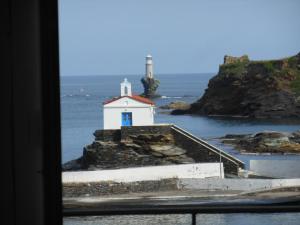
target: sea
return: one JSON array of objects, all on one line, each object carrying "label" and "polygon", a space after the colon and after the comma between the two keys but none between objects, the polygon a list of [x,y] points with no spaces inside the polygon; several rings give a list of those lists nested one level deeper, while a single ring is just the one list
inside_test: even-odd
[{"label": "sea", "polygon": [[[258,120],[243,118],[235,118],[213,117],[194,115],[183,115],[177,116],[168,114],[163,110],[158,107],[174,101],[184,101],[190,103],[194,102],[202,96],[206,89],[209,81],[214,75],[213,73],[200,73],[198,74],[169,74],[155,75],[160,82],[158,92],[161,97],[154,99],[157,107],[155,117],[155,123],[173,123],[201,138],[234,155],[244,161],[248,167],[250,159],[283,159],[300,160],[300,155],[242,155],[231,147],[221,143],[216,138],[221,137],[227,134],[243,134],[254,133],[264,131],[275,131],[290,132],[300,130],[300,121],[275,119],[271,120]],[[62,76],[60,84],[61,86],[61,115],[62,137],[62,159],[63,163],[81,156],[85,145],[91,144],[94,138],[93,134],[95,130],[103,128],[103,114],[102,103],[106,100],[120,95],[120,84],[126,77],[132,84],[132,93],[139,94],[143,92],[143,87],[140,81],[143,75],[107,75],[91,76],[87,75],[85,76]]]},{"label": "sea", "polygon": [[[228,214],[198,214],[196,217],[196,224],[199,225],[267,225],[299,225],[300,217],[300,213],[238,213],[234,214],[230,213]],[[141,215],[111,216],[99,216],[64,218],[64,225],[192,225],[192,219],[190,214],[176,214],[174,215]]]},{"label": "sea", "polygon": [[[190,103],[194,102],[202,96],[208,84],[210,78],[215,75],[211,73],[201,74],[171,74],[155,75],[160,81],[158,92],[162,96],[154,100],[157,107],[155,117],[155,123],[173,123],[185,129],[198,137],[202,138],[241,159],[249,166],[249,159],[283,159],[300,160],[300,156],[296,155],[242,155],[231,147],[222,144],[216,138],[229,134],[243,134],[254,133],[264,131],[281,131],[292,132],[300,129],[300,122],[291,120],[257,120],[242,118],[231,118],[213,117],[190,115],[184,115],[176,116],[168,114],[158,108],[173,101],[184,101]],[[143,88],[140,80],[143,75],[117,75],[87,76],[66,76],[61,77],[61,116],[62,138],[62,158],[63,162],[75,159],[81,156],[85,145],[91,144],[94,138],[93,133],[95,130],[103,128],[103,114],[102,103],[106,100],[116,96],[120,95],[120,84],[126,77],[132,84],[133,93],[139,94],[143,92]],[[64,218],[64,225],[92,225],[96,224],[103,225],[121,225],[125,224],[140,225],[165,224],[163,225],[191,224],[191,215],[185,214],[177,215],[150,215],[78,217]],[[241,214],[201,214],[197,215],[197,224],[206,225],[228,225],[239,224],[250,225],[265,224],[280,225],[284,224],[289,225],[295,225],[299,224],[300,218],[300,213],[251,214],[243,213]]]}]

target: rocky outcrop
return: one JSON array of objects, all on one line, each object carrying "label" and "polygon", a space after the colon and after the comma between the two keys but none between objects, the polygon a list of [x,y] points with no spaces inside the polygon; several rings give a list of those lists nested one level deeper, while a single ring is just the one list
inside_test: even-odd
[{"label": "rocky outcrop", "polygon": [[240,57],[236,57],[225,55],[224,58],[224,64],[239,63],[245,63],[249,62],[249,58],[248,55],[244,55]]},{"label": "rocky outcrop", "polygon": [[225,175],[237,175],[239,168],[244,168],[244,163],[231,155],[207,143],[201,139],[196,137],[184,130],[174,125],[166,124],[164,125],[142,126],[137,126],[123,127],[119,130],[96,130],[94,133],[95,139],[93,143],[84,147],[83,154],[80,158],[68,162],[63,165],[63,171],[84,170],[91,170],[112,169],[145,166],[180,164],[217,162],[220,163],[220,153],[221,159],[224,164],[224,169]]},{"label": "rocky outcrop", "polygon": [[136,135],[131,135],[124,141],[104,141],[96,140],[91,144],[85,147],[82,155],[79,159],[68,162],[63,165],[63,171],[74,170],[84,170],[107,169],[111,169],[144,166],[162,165],[179,164],[192,163],[196,162],[191,158],[187,156],[185,150],[175,145],[173,136],[169,134],[161,135],[163,134],[138,134]]},{"label": "rocky outcrop", "polygon": [[159,80],[153,78],[143,77],[141,80],[142,83],[144,88],[144,92],[143,92],[142,96],[149,98],[155,98],[160,96],[156,93],[156,91],[159,86]]},{"label": "rocky outcrop", "polygon": [[291,117],[300,118],[300,52],[298,55],[283,59],[263,61],[250,61],[247,56],[238,57],[225,56],[224,60],[224,64],[220,66],[218,74],[209,81],[208,87],[205,91],[204,95],[196,102],[192,104],[190,109],[184,111],[184,113],[196,114],[213,116],[217,115],[226,116],[240,116],[258,118],[286,118]]},{"label": "rocky outcrop", "polygon": [[183,101],[174,101],[176,102],[172,102],[166,105],[161,106],[158,108],[165,110],[172,110],[170,111],[165,111],[165,114],[166,112],[169,113],[173,115],[176,115],[185,114],[186,111],[190,109],[190,104]]},{"label": "rocky outcrop", "polygon": [[254,134],[238,135],[230,134],[223,137],[221,139],[224,144],[229,144],[234,146],[238,150],[243,153],[295,153],[300,154],[300,131],[295,132],[291,133],[269,131],[271,132],[262,132]]},{"label": "rocky outcrop", "polygon": [[169,104],[158,107],[161,109],[165,109],[170,110],[170,109],[175,110],[188,110],[190,108],[190,104],[183,101],[176,101],[169,103]]}]

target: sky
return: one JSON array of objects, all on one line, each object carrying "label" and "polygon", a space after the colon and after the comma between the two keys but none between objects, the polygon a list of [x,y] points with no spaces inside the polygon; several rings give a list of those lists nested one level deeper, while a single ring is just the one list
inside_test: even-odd
[{"label": "sky", "polygon": [[145,55],[152,54],[154,63],[154,74],[198,73],[217,72],[220,64],[222,64],[224,55],[240,56],[246,53],[252,60],[267,59],[274,59],[294,55],[300,52],[300,0],[148,0],[59,0],[59,30],[60,52],[60,72],[62,76],[79,75],[123,75],[138,74],[145,75]]}]

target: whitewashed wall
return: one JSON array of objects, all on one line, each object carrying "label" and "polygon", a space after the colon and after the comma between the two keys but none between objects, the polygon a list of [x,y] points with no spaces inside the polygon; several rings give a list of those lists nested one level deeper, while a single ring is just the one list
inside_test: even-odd
[{"label": "whitewashed wall", "polygon": [[259,175],[261,175],[274,178],[300,178],[300,164],[299,160],[250,160],[250,171],[252,171]]},{"label": "whitewashed wall", "polygon": [[68,172],[63,172],[62,177],[63,183],[70,183],[93,182],[109,181],[120,182],[127,182],[157,180],[172,178],[195,178],[220,177],[224,178],[223,164],[215,163],[199,163],[195,164],[174,165],[166,166],[160,166],[142,167],[121,169],[109,170],[88,171]]},{"label": "whitewashed wall", "polygon": [[122,115],[121,117],[122,112],[132,112],[132,116],[133,126],[152,125],[154,124],[154,106],[153,106],[139,102],[129,98],[125,97],[111,103],[104,105],[103,112],[104,129],[119,129],[121,128],[122,120]]}]

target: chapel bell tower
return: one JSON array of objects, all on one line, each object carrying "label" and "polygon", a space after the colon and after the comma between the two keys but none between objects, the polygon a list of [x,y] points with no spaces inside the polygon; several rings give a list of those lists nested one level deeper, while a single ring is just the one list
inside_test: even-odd
[{"label": "chapel bell tower", "polygon": [[121,85],[121,96],[132,96],[131,83],[129,82],[128,81],[126,77],[123,82],[119,85]]}]

